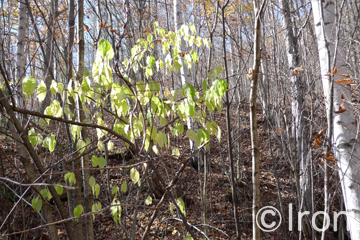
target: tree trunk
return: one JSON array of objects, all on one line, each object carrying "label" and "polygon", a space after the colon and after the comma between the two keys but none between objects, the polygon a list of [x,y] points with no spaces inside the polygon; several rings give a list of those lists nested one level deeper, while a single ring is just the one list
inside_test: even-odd
[{"label": "tree trunk", "polygon": [[[302,78],[298,69],[300,63],[299,62],[298,43],[294,24],[291,18],[291,11],[289,1],[285,0],[281,0],[280,5],[282,10],[281,15],[282,24],[284,29],[285,41],[289,70],[288,75],[291,83],[292,101],[291,105],[292,109],[292,135],[295,139],[297,149],[296,156],[296,160],[294,166],[295,168],[299,168],[300,182],[301,196],[304,196],[305,209],[311,211],[311,199],[312,201],[311,193],[310,168],[310,164],[307,158],[307,144],[304,131],[305,131],[305,119],[304,94]],[[304,229],[304,233],[309,236],[309,232]],[[307,225],[302,224],[303,228]],[[299,167],[297,163],[299,163]]]},{"label": "tree trunk", "polygon": [[53,50],[54,30],[55,30],[54,26],[56,14],[56,12],[58,8],[58,0],[51,0],[51,11],[47,25],[48,30],[47,28],[45,47],[45,52],[44,71],[45,83],[47,91],[45,98],[41,104],[40,107],[40,113],[44,113],[45,108],[50,105],[51,101],[51,93],[50,88],[52,80],[51,72],[53,72]]},{"label": "tree trunk", "polygon": [[257,213],[260,207],[260,197],[259,160],[259,149],[258,138],[257,125],[256,106],[258,79],[260,71],[261,57],[260,41],[261,35],[261,23],[260,18],[261,18],[264,5],[264,1],[260,8],[260,3],[258,0],[254,0],[254,15],[256,16],[255,20],[254,33],[254,61],[253,68],[249,74],[251,73],[252,75],[250,94],[250,126],[251,138],[252,160],[252,170],[253,192],[253,209],[252,213],[253,223],[253,240],[260,240],[260,230],[256,220]]},{"label": "tree trunk", "polygon": [[[83,81],[84,65],[85,41],[84,43],[84,0],[78,0],[78,19],[77,29],[79,45],[78,46],[78,74],[77,76],[80,83]],[[83,174],[83,183],[85,204],[85,213],[88,213],[92,211],[93,196],[89,182],[90,176],[90,171],[83,171],[82,176]],[[94,238],[93,219],[92,215],[88,215],[85,219],[86,225],[86,240],[93,240]],[[85,121],[85,114],[82,108],[82,103],[79,97],[77,97],[78,109],[78,116],[81,122]],[[82,168],[86,169],[90,168],[89,160],[89,155],[87,154],[82,157]],[[81,131],[81,136],[82,140],[86,142],[86,140],[88,137],[87,128],[83,127]]]},{"label": "tree trunk", "polygon": [[[331,82],[344,77],[339,74],[347,74],[347,65],[342,52],[343,42],[337,40],[339,36],[336,32],[338,32],[339,25],[334,25],[336,17],[335,7],[336,1],[332,0],[321,1],[319,0],[312,0],[314,22],[317,39],[322,79],[326,108],[330,112],[335,113],[331,119],[333,126],[332,147],[339,169],[339,173],[347,216],[347,221],[350,233],[352,239],[360,239],[360,180],[359,167],[360,169],[360,144],[357,139],[358,131],[355,121],[353,107],[351,104],[351,87],[344,83]],[[330,63],[330,59],[336,59],[336,64],[332,64],[338,68],[338,72],[333,78],[327,74],[333,72]],[[333,93],[329,86],[333,85]],[[339,47],[339,54],[337,54],[337,47]],[[340,11],[337,16],[341,17]],[[341,109],[346,110],[344,113]],[[331,100],[333,95],[333,102]]]}]

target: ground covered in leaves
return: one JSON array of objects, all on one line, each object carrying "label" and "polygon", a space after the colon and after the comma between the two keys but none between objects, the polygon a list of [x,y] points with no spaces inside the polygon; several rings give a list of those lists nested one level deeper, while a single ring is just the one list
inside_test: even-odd
[{"label": "ground covered in leaves", "polygon": [[[179,182],[171,193],[180,195],[185,200],[187,220],[192,226],[198,237],[204,237],[197,229],[204,231],[206,225],[208,239],[232,239],[236,237],[229,177],[229,166],[226,134],[226,127],[225,110],[220,114],[215,112],[214,117],[222,130],[222,138],[220,142],[213,136],[210,145],[210,170],[207,188],[207,225],[203,224],[201,213],[202,205],[201,192],[203,188],[204,174],[199,172],[189,164],[181,176]],[[295,180],[290,161],[284,153],[284,141],[281,140],[286,130],[279,128],[273,122],[269,129],[259,105],[258,110],[258,132],[260,148],[260,178],[261,206],[272,206],[280,210],[279,197],[281,197],[285,218],[279,228],[273,232],[262,232],[262,239],[299,239],[297,228],[297,197],[295,185]],[[97,214],[94,221],[95,239],[114,239],[117,231],[118,239],[127,239],[126,231],[131,234],[133,221],[132,219],[134,208],[138,207],[136,230],[136,237],[140,239],[159,201],[150,190],[145,182],[137,203],[136,198],[138,190],[138,184],[133,184],[129,175],[129,169],[122,169],[114,168],[109,171],[110,186],[121,186],[125,180],[128,188],[125,193],[121,192],[118,198],[122,205],[122,224],[116,228],[109,209],[105,210],[102,215]],[[249,114],[248,103],[242,103],[240,108],[232,108],[231,114],[234,161],[239,164],[235,170],[239,177],[237,181],[237,198],[239,219],[242,239],[251,239],[252,233],[252,215],[251,142],[249,126]],[[31,206],[31,200],[35,194],[31,190],[23,196],[25,200],[14,206],[26,189],[10,182],[0,181],[0,224],[5,223],[0,230],[0,234],[19,232],[42,225],[40,214],[34,211]],[[148,239],[184,239],[187,232],[175,210],[172,215],[169,205],[169,199],[167,196],[151,227]],[[190,155],[188,139],[184,136],[180,136],[176,139],[171,138],[171,145],[179,148],[181,155],[178,159],[170,158],[171,150],[167,149],[161,149],[159,155],[155,157],[154,164],[168,185],[182,164]],[[16,146],[5,136],[1,136],[1,176],[19,182],[24,181],[24,169],[19,161]],[[321,150],[311,149],[312,153],[314,188],[315,210],[323,210],[323,165],[321,155]],[[118,141],[114,141],[115,147],[109,154],[109,166],[129,165],[140,161],[132,156],[123,157],[127,149]],[[104,208],[110,204],[106,171],[102,172],[94,168],[91,174],[101,186],[100,196],[94,200],[101,202]],[[13,235],[9,239],[49,239],[46,227]],[[331,177],[333,196],[332,211],[339,211],[340,202],[339,198],[340,190],[335,170],[335,164],[330,164],[332,171]],[[54,161],[48,151],[43,149],[39,153],[45,164],[50,165]],[[293,231],[289,231],[289,203],[293,204],[292,219]],[[63,227],[60,223],[57,227],[60,239],[68,239]],[[150,195],[153,201],[146,205],[145,201]],[[337,239],[336,235],[329,234],[327,239]],[[62,143],[66,147],[66,136],[62,136]],[[99,152],[94,151],[91,155],[100,156]],[[145,168],[139,167],[141,177]],[[268,222],[279,221],[269,217]],[[61,173],[61,168],[52,171]],[[60,220],[54,209],[56,220]],[[275,181],[277,173],[279,182]],[[92,138],[96,138],[94,130]],[[239,115],[241,124],[239,129]]]}]

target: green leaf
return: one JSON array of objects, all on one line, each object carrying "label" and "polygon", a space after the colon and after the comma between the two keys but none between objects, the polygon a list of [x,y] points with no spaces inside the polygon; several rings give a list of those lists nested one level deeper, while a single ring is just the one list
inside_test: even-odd
[{"label": "green leaf", "polygon": [[32,77],[27,77],[22,80],[22,89],[23,93],[27,99],[28,98],[29,98],[35,90],[36,86],[36,80]]},{"label": "green leaf", "polygon": [[193,240],[192,236],[188,233],[187,232],[185,239],[183,240]]},{"label": "green leaf", "polygon": [[174,67],[179,71],[181,69],[182,65],[182,63],[180,55],[176,55],[178,56],[175,56],[173,60],[174,64]]},{"label": "green leaf", "polygon": [[47,91],[47,89],[45,84],[42,80],[38,86],[36,96],[38,98],[39,102],[41,102],[45,99]]},{"label": "green leaf", "polygon": [[71,186],[76,183],[76,180],[74,172],[69,172],[67,173],[66,173],[64,177],[65,181],[67,180],[69,181],[69,185]]},{"label": "green leaf", "polygon": [[82,82],[81,85],[81,87],[82,91],[87,92],[91,91],[90,90],[90,85],[89,83],[90,79],[89,77],[85,77]]},{"label": "green leaf", "polygon": [[194,25],[195,24],[191,24],[190,26],[190,30],[191,30],[193,34],[196,34],[196,29]]},{"label": "green leaf", "polygon": [[74,115],[70,110],[69,106],[67,105],[65,105],[64,108],[64,112],[65,114],[69,119],[74,117]]},{"label": "green leaf", "polygon": [[146,89],[150,91],[150,93],[149,97],[153,95],[155,95],[160,92],[160,85],[155,81],[150,81],[148,85],[148,89]]},{"label": "green leaf", "polygon": [[194,62],[195,65],[196,63],[199,58],[197,54],[194,50],[191,50],[189,54],[190,54]]},{"label": "green leaf", "polygon": [[125,180],[122,182],[121,189],[124,193],[127,191],[127,183]]},{"label": "green leaf", "polygon": [[[82,205],[80,203],[79,206],[78,204],[74,210],[74,217],[79,217],[84,211],[84,209]],[[79,219],[76,219],[76,221],[79,221]]]},{"label": "green leaf", "polygon": [[117,195],[118,193],[119,195],[119,187],[118,186],[114,186],[112,189],[111,193],[116,196],[114,196],[116,199]]},{"label": "green leaf", "polygon": [[37,139],[36,135],[35,130],[34,128],[31,128],[28,133],[28,137],[30,142],[33,148],[37,143]]},{"label": "green leaf", "polygon": [[106,55],[109,61],[110,60],[113,58],[114,54],[111,44],[107,40],[103,39],[101,39],[98,44],[98,50],[102,58],[104,58]]},{"label": "green leaf", "polygon": [[113,217],[116,224],[120,223],[121,221],[120,222],[121,214],[121,206],[119,204],[121,203],[116,199],[114,199],[111,205],[118,205],[116,206],[111,206],[110,211],[111,209],[111,214]]},{"label": "green leaf", "polygon": [[39,212],[41,210],[42,206],[42,200],[38,197],[34,198],[32,200],[32,206],[35,211]]},{"label": "green leaf", "polygon": [[151,196],[148,196],[145,200],[145,204],[147,205],[151,205],[152,204],[152,200]]},{"label": "green leaf", "polygon": [[100,190],[100,186],[101,185],[97,184],[95,186],[95,197],[97,198],[99,196]]},{"label": "green leaf", "polygon": [[[102,209],[102,206],[100,202],[95,202],[97,203],[93,203],[92,208],[92,212],[94,212],[98,211]],[[93,220],[95,220],[95,216],[93,213]],[[103,213],[99,213],[102,215],[103,215]]]},{"label": "green leaf", "polygon": [[188,129],[186,135],[191,141],[195,141],[196,139],[196,134],[194,130],[190,129]]},{"label": "green leaf", "polygon": [[162,103],[161,102],[158,97],[154,96],[151,99],[151,106],[153,113],[159,114],[160,108]]},{"label": "green leaf", "polygon": [[63,83],[59,82],[61,83],[58,83],[58,92],[61,93],[64,89],[64,87]]},{"label": "green leaf", "polygon": [[56,185],[55,183],[55,189],[58,195],[61,195],[62,194],[64,189],[63,188],[61,185],[61,183],[57,183]]},{"label": "green leaf", "polygon": [[101,151],[105,151],[105,146],[103,142],[99,141],[97,145],[99,150]]},{"label": "green leaf", "polygon": [[198,147],[203,143],[208,141],[210,140],[210,136],[209,132],[205,129],[202,129],[202,128],[198,130],[196,134],[196,142]]},{"label": "green leaf", "polygon": [[130,176],[134,184],[136,184],[139,180],[140,176],[139,178],[139,173],[136,168],[132,168],[130,171]]},{"label": "green leaf", "polygon": [[114,128],[113,130],[120,135],[124,134],[124,129],[123,131],[124,126],[117,120],[116,121],[113,128]]},{"label": "green leaf", "polygon": [[146,85],[143,81],[139,81],[136,85],[136,89],[138,93],[143,94],[145,93]]},{"label": "green leaf", "polygon": [[45,110],[45,114],[48,115],[60,118],[62,115],[62,109],[59,102],[55,99]]},{"label": "green leaf", "polygon": [[104,168],[106,165],[106,160],[102,155],[99,159],[99,168]]},{"label": "green leaf", "polygon": [[152,35],[153,34],[149,34],[147,37],[147,41],[150,43],[151,43],[153,38]]},{"label": "green leaf", "polygon": [[91,159],[92,161],[92,165],[93,167],[97,167],[99,164],[99,160],[97,156],[93,155]]},{"label": "green leaf", "polygon": [[41,190],[40,193],[43,198],[48,200],[48,202],[51,198],[52,197],[51,194],[47,188],[45,188]]},{"label": "green leaf", "polygon": [[82,150],[79,151],[81,155],[85,150],[85,148],[84,148],[86,144],[85,143],[84,141],[80,139],[80,141],[79,139],[76,145],[76,148],[77,150],[80,149]]},{"label": "green leaf", "polygon": [[172,150],[172,155],[176,156],[180,156],[180,153],[178,148],[176,148]]},{"label": "green leaf", "polygon": [[153,68],[153,66],[154,66],[156,61],[154,56],[148,56],[147,59],[147,63],[149,67],[149,68]]},{"label": "green leaf", "polygon": [[186,212],[184,200],[183,202],[182,198],[177,198],[176,201],[176,203],[179,207],[181,211],[184,215],[185,216],[186,216]]},{"label": "green leaf", "polygon": [[92,187],[94,187],[96,183],[96,181],[94,177],[92,175],[89,179],[89,185]]},{"label": "green leaf", "polygon": [[193,103],[189,103],[184,105],[185,107],[185,112],[186,116],[191,117],[193,117],[196,111],[195,108],[195,106],[194,101]]},{"label": "green leaf", "polygon": [[194,86],[189,83],[185,83],[187,84],[183,85],[182,89],[185,96],[190,100],[194,100],[196,90],[195,92],[195,90]]},{"label": "green leaf", "polygon": [[214,92],[218,97],[222,97],[225,93],[226,92],[228,87],[228,83],[223,79],[217,79],[219,80],[215,80],[212,87]]},{"label": "green leaf", "polygon": [[55,137],[52,133],[51,135],[49,135],[44,139],[43,144],[44,147],[50,150],[50,152],[53,152],[54,148],[55,150],[56,142]]},{"label": "green leaf", "polygon": [[174,211],[175,207],[173,203],[171,201],[170,203],[170,209],[171,215],[174,215]]},{"label": "green leaf", "polygon": [[55,95],[59,90],[58,85],[56,81],[52,80],[52,82],[50,88],[52,94]]}]

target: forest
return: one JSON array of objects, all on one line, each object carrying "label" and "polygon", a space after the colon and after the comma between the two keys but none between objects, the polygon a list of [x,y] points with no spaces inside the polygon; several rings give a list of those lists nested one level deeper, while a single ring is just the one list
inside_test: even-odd
[{"label": "forest", "polygon": [[360,2],[356,0],[62,0],[0,0],[0,240],[27,239],[41,240],[148,239],[259,239],[360,240],[360,89],[360,64]]}]

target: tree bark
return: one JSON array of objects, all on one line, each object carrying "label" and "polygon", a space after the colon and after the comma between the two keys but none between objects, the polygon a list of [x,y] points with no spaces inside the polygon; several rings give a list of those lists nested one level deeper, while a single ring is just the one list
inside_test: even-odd
[{"label": "tree bark", "polygon": [[[335,30],[338,32],[340,25],[334,26],[336,15],[335,7],[336,1],[332,0],[327,0],[323,1],[317,0],[312,0],[313,13],[315,29],[317,39],[322,81],[325,100],[326,105],[326,109],[334,113],[331,119],[333,126],[332,147],[339,169],[340,180],[343,192],[344,201],[347,215],[347,221],[350,233],[352,239],[360,239],[360,179],[360,161],[360,144],[357,138],[358,132],[354,116],[354,111],[351,102],[351,87],[344,83],[336,83],[335,80],[345,78],[339,74],[348,74],[347,65],[341,50],[344,43],[338,40],[340,34],[336,34]],[[332,64],[338,68],[338,73],[331,77],[327,74],[333,72],[330,63],[332,59],[336,59],[336,64]],[[330,90],[331,82],[333,86],[333,92]],[[336,16],[340,17],[342,13],[338,12]],[[339,53],[337,53],[337,47],[339,47]],[[338,111],[342,109],[346,112]],[[330,100],[333,95],[333,101]]]},{"label": "tree bark", "polygon": [[261,35],[261,18],[263,10],[264,5],[266,0],[260,5],[260,0],[254,0],[254,13],[255,17],[254,36],[254,61],[253,68],[251,71],[252,78],[251,82],[250,97],[250,123],[252,158],[252,170],[253,192],[253,209],[252,213],[253,223],[253,240],[260,240],[260,230],[256,220],[257,213],[260,207],[260,197],[259,160],[259,149],[258,138],[257,125],[256,106],[258,79],[260,71],[261,57],[260,41]]}]

